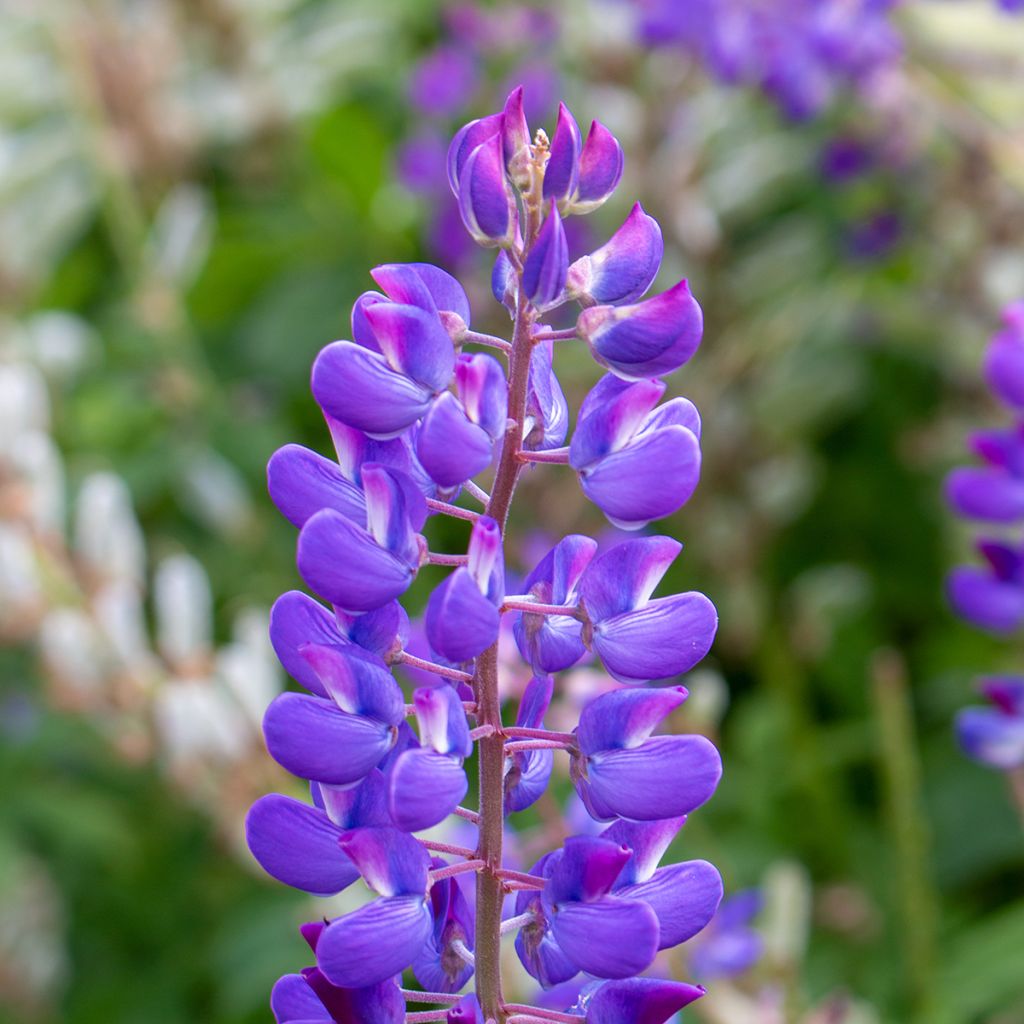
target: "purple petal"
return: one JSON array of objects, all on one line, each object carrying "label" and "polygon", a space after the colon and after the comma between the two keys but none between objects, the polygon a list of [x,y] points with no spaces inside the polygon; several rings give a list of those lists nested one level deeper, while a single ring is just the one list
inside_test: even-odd
[{"label": "purple petal", "polygon": [[445,658],[454,663],[469,661],[491,646],[497,638],[500,624],[500,615],[496,606],[484,596],[466,567],[459,567],[436,588],[429,599],[425,619],[427,634],[431,647]]},{"label": "purple petal", "polygon": [[530,365],[527,404],[527,429],[524,441],[524,448],[531,451],[546,450],[559,447],[563,444],[568,432],[568,407],[563,391],[552,369],[553,342],[543,342],[534,346]]},{"label": "purple petal", "polygon": [[585,1024],[665,1024],[680,1010],[705,994],[704,988],[683,983],[652,978],[635,978],[627,980],[612,982],[602,986],[592,996],[587,1008]]},{"label": "purple petal", "polygon": [[507,96],[503,112],[502,133],[504,158],[511,179],[522,189],[529,184],[529,166],[531,158],[531,136],[523,104],[524,88],[520,85]]},{"label": "purple petal", "polygon": [[622,148],[612,133],[596,119],[592,124],[580,156],[578,182],[572,198],[572,211],[575,215],[588,213],[599,207],[611,196],[621,179],[624,163]]},{"label": "purple petal", "polygon": [[247,814],[245,825],[247,844],[254,857],[267,873],[284,884],[320,896],[332,895],[344,889],[359,877],[359,872],[337,845],[341,831],[331,823],[326,814],[302,802],[277,794],[270,794],[256,801]]},{"label": "purple petal", "polygon": [[316,697],[287,693],[278,696],[269,706],[264,717],[263,726],[267,748],[272,757],[287,770],[302,778],[339,785],[357,782],[366,776],[385,755],[394,742],[394,729],[373,719],[344,713],[332,702]]},{"label": "purple petal", "polygon": [[534,675],[524,690],[520,702],[516,718],[516,726],[530,728],[539,728],[547,711],[553,694],[553,680],[550,675]]},{"label": "purple petal", "polygon": [[301,528],[312,515],[324,508],[331,508],[358,524],[365,522],[366,509],[362,493],[357,486],[345,478],[339,465],[300,445],[290,444],[278,450],[270,459],[267,469],[268,491],[279,511],[294,525]]},{"label": "purple petal", "polygon": [[986,353],[984,372],[990,388],[1005,403],[1015,409],[1024,408],[1024,344],[1014,331],[1005,331],[995,336]]},{"label": "purple petal", "polygon": [[279,597],[271,609],[269,632],[272,645],[282,665],[291,677],[308,690],[320,696],[326,696],[326,692],[316,673],[299,652],[299,647],[307,643],[343,646],[346,642],[331,611],[300,591],[290,591]]},{"label": "purple petal", "polygon": [[574,903],[563,906],[552,922],[553,935],[568,959],[577,964],[581,970],[600,978],[627,978],[642,971],[652,963],[657,952],[659,928],[656,914],[645,902],[606,897],[593,903]]},{"label": "purple petal", "polygon": [[646,740],[663,720],[686,700],[687,692],[683,686],[659,689],[618,690],[606,693],[590,701],[580,714],[579,725],[576,731],[580,748],[585,755],[604,750],[636,747]]},{"label": "purple petal", "polygon": [[557,124],[551,143],[550,156],[545,172],[543,186],[543,197],[545,201],[567,199],[576,189],[579,177],[579,165],[582,146],[579,128],[573,116],[564,103],[560,103]]},{"label": "purple petal", "polygon": [[371,535],[333,510],[323,510],[311,518],[301,530],[298,541],[297,562],[300,574],[310,587],[339,607],[352,611],[368,611],[381,607],[404,593],[415,575],[413,570],[375,542]]},{"label": "purple petal", "polygon": [[948,576],[947,589],[950,602],[955,612],[970,623],[985,629],[1001,633],[1014,631],[1024,623],[1024,587],[1016,582],[1000,580],[987,571],[974,567],[963,566],[954,569]]},{"label": "purple petal", "polygon": [[392,370],[382,356],[347,341],[337,341],[324,348],[315,361],[312,373],[312,391],[318,403],[326,413],[345,424],[381,438],[394,437],[408,428],[428,410],[432,397],[431,391],[407,376]]},{"label": "purple petal", "polygon": [[647,380],[630,383],[622,380],[613,374],[606,374],[585,398],[580,408],[577,425],[570,447],[570,464],[577,470],[583,469],[627,444],[641,428],[665,391],[665,384],[659,380]]},{"label": "purple petal", "polygon": [[402,1024],[405,1020],[405,1002],[394,979],[387,979],[377,984],[358,988],[343,988],[332,985],[317,967],[303,970],[303,977],[329,1011],[331,1020],[349,1022],[353,1024]]},{"label": "purple petal", "polygon": [[471,308],[466,292],[457,279],[443,269],[427,263],[412,263],[406,265],[415,270],[428,289],[438,311],[453,313],[457,316],[468,326],[471,321]]},{"label": "purple petal", "polygon": [[553,768],[554,758],[552,750],[541,749],[516,752],[511,757],[511,765],[506,770],[504,777],[504,806],[505,814],[520,812],[533,805],[543,794],[547,788]]},{"label": "purple petal", "polygon": [[386,264],[375,267],[370,274],[392,303],[408,306],[415,306],[429,314],[435,314],[438,308],[423,278],[417,271],[415,264]]},{"label": "purple petal", "polygon": [[351,642],[385,660],[403,646],[409,635],[409,620],[404,608],[395,600],[364,614],[353,614],[336,609],[336,617],[339,627]]},{"label": "purple petal", "polygon": [[478,354],[460,354],[455,371],[458,395],[471,421],[483,428],[492,439],[499,440],[505,432],[507,416],[507,381],[500,363],[490,355]]},{"label": "purple petal", "polygon": [[404,695],[385,664],[378,657],[353,645],[347,648],[312,644],[306,644],[299,651],[316,672],[327,692],[341,709],[349,714],[366,716],[396,727],[405,719]]},{"label": "purple petal", "polygon": [[560,855],[556,858],[547,882],[546,899],[560,908],[571,902],[588,902],[596,900],[608,894],[620,872],[629,859],[632,852],[627,848],[603,837],[591,836],[573,836],[566,840]]},{"label": "purple petal", "polygon": [[[430,890],[431,905],[434,923],[432,939],[413,963],[412,968],[417,979],[426,991],[457,992],[471,977],[474,969],[465,963],[451,947],[457,942],[461,942],[471,951],[474,946],[474,917],[456,879],[452,878],[435,883]],[[446,866],[444,861],[434,858],[434,867]]]},{"label": "purple petal", "polygon": [[312,787],[329,819],[342,831],[363,828],[386,826],[391,824],[387,806],[387,784],[381,769],[372,769],[362,782],[354,786],[337,787],[326,784],[313,783]]},{"label": "purple petal", "polygon": [[428,513],[425,498],[410,475],[387,465],[367,463],[362,468],[362,480],[367,510],[366,526],[376,543],[411,565],[419,564],[420,548],[416,533],[425,523]]},{"label": "purple petal", "polygon": [[996,709],[974,707],[961,710],[956,719],[956,734],[960,745],[966,754],[975,760],[999,770],[1010,771],[1024,765],[1024,717],[1012,716]]},{"label": "purple petal", "polygon": [[[527,972],[538,981],[543,988],[547,989],[573,978],[581,970],[574,961],[570,960],[560,946],[544,919],[540,919],[518,930],[515,942],[516,951]],[[541,900],[530,892],[528,898],[517,900],[516,911],[523,914],[531,904],[539,908]]]},{"label": "purple petal", "polygon": [[550,616],[531,615],[523,613],[514,624],[514,632],[520,652],[536,672],[546,673],[562,671],[575,665],[587,652],[582,639],[583,624],[579,620],[566,615]]},{"label": "purple petal", "polygon": [[368,321],[365,314],[366,309],[378,303],[387,301],[386,297],[379,292],[369,291],[359,296],[353,306],[351,318],[352,334],[353,341],[361,347],[377,353],[381,352],[380,347],[372,327]]},{"label": "purple petal", "polygon": [[701,436],[701,419],[698,411],[692,402],[684,398],[677,398],[671,400],[653,411],[646,420],[641,431],[642,436],[664,427],[679,426],[686,428],[699,440]]},{"label": "purple petal", "polygon": [[698,860],[675,864],[658,869],[648,881],[618,889],[615,894],[623,898],[643,900],[654,910],[659,922],[659,949],[671,948],[690,939],[708,925],[720,904],[723,891],[721,878],[714,866],[705,861]]},{"label": "purple petal", "polygon": [[568,244],[563,226],[557,208],[553,202],[551,209],[526,258],[522,280],[525,293],[537,307],[546,307],[555,302],[564,290],[568,268]]},{"label": "purple petal", "polygon": [[626,379],[636,380],[664,375],[675,371],[692,357],[700,343],[703,324],[702,312],[684,280],[668,291],[634,305],[622,306],[598,306],[583,310],[577,322],[578,335],[587,342],[596,361]]},{"label": "purple petal", "polygon": [[494,298],[508,310],[511,316],[515,316],[518,292],[518,279],[506,250],[502,249],[497,255],[491,277],[491,288]]},{"label": "purple petal", "polygon": [[616,305],[636,302],[647,292],[659,271],[664,250],[662,232],[656,220],[645,213],[638,202],[624,223],[604,246],[575,262],[569,270],[567,288],[572,297],[582,299],[586,305]]},{"label": "purple petal", "polygon": [[365,314],[374,331],[383,354],[389,366],[398,373],[410,378],[432,393],[440,392],[448,386],[454,371],[455,353],[451,339],[435,313],[429,313],[416,306],[393,303],[379,303],[366,309]]},{"label": "purple petal", "polygon": [[361,988],[386,980],[401,972],[411,964],[430,937],[433,922],[424,896],[405,896],[377,900],[330,923],[319,940],[317,954],[318,967],[332,984],[346,988]]},{"label": "purple petal", "polygon": [[465,165],[473,151],[479,146],[496,134],[503,131],[503,114],[495,114],[471,122],[464,126],[454,137],[448,151],[448,177],[453,193],[459,194],[459,185]]},{"label": "purple petal", "polygon": [[1024,717],[1024,678],[1013,676],[984,677],[979,683],[979,690],[986,698],[994,703],[1006,714]]},{"label": "purple petal", "polygon": [[465,996],[448,1011],[447,1024],[485,1024],[480,1004],[475,994],[471,993]]},{"label": "purple petal", "polygon": [[661,859],[685,822],[685,815],[673,818],[643,822],[636,822],[620,819],[606,829],[600,836],[632,849],[632,855],[616,881],[616,888],[648,880],[654,873]]},{"label": "purple petal", "polygon": [[644,605],[682,548],[682,544],[668,537],[644,537],[627,541],[602,553],[590,563],[582,577],[579,589],[591,622],[597,623]]},{"label": "purple petal", "polygon": [[469,737],[469,730],[465,710],[460,696],[452,686],[443,683],[417,689],[414,694],[414,703],[419,726],[421,745],[430,747],[438,753],[467,757],[472,753],[472,742]]},{"label": "purple petal", "polygon": [[395,762],[390,774],[390,813],[397,827],[409,833],[430,828],[444,820],[464,798],[469,788],[465,771],[458,759],[426,749],[405,751]]},{"label": "purple petal", "polygon": [[466,567],[480,589],[493,603],[498,604],[504,599],[504,576],[503,543],[501,529],[496,521],[488,516],[481,516],[473,525],[468,546],[468,555]]},{"label": "purple petal", "polygon": [[647,682],[671,677],[690,670],[706,656],[713,642],[717,628],[717,613],[714,606],[704,595],[696,591],[653,600],[640,609],[603,620],[594,626],[592,646],[611,675],[625,683]]},{"label": "purple petal", "polygon": [[302,976],[298,974],[289,974],[281,977],[275,984],[271,992],[271,1008],[277,1024],[290,1024],[309,1021],[332,1021],[330,1014]]},{"label": "purple petal", "polygon": [[457,487],[476,476],[489,466],[493,457],[493,441],[484,429],[472,422],[456,395],[446,391],[433,404],[424,419],[417,434],[416,450],[418,458],[432,479],[440,486],[446,488]]},{"label": "purple petal", "polygon": [[684,505],[694,493],[700,478],[701,450],[696,436],[684,427],[668,427],[649,434],[579,471],[581,486],[587,498],[600,508],[614,525],[628,529],[638,529],[653,520],[668,516]]},{"label": "purple petal", "polygon": [[[688,814],[708,800],[714,792],[721,775],[721,761],[718,751],[710,741],[698,735],[656,737],[633,749],[613,750],[588,758],[585,779],[577,781],[577,788],[592,814],[602,820],[616,816],[645,821],[676,817]],[[672,787],[664,785],[664,779],[673,779]]]},{"label": "purple petal", "polygon": [[476,148],[465,161],[459,181],[458,197],[460,214],[467,230],[477,243],[484,246],[508,246],[515,235],[517,214],[505,171],[501,135],[496,133]]},{"label": "purple petal", "polygon": [[1024,517],[1024,480],[1009,475],[1005,470],[990,468],[962,467],[951,472],[947,478],[945,488],[947,501],[959,515],[993,522],[1012,523]]},{"label": "purple petal", "polygon": [[341,848],[355,864],[369,887],[382,896],[389,897],[425,894],[427,887],[430,857],[420,843],[405,833],[393,827],[357,828],[348,832],[338,841]]}]

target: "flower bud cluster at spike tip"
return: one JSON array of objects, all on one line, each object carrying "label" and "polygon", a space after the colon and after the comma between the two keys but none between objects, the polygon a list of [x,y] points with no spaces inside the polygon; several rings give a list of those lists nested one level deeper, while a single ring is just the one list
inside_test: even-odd
[{"label": "flower bud cluster at spike tip", "polygon": [[[530,130],[518,88],[502,110],[461,128],[449,147],[447,174],[469,234],[483,248],[497,248],[493,292],[515,320],[510,340],[476,332],[463,286],[445,271],[427,264],[386,264],[371,272],[377,287],[354,299],[350,338],[327,344],[314,363],[311,385],[334,446],[334,458],[291,444],[272,455],[268,468],[269,495],[298,533],[296,564],[304,581],[322,600],[294,591],[280,597],[270,615],[273,650],[303,692],[284,693],[267,708],[263,727],[269,755],[309,785],[309,801],[272,793],[254,803],[246,822],[247,841],[257,862],[275,879],[310,894],[331,897],[362,880],[374,898],[341,917],[302,927],[316,964],[279,980],[271,999],[277,1021],[388,1024],[406,1020],[405,1002],[418,998],[444,1006],[422,1017],[484,1024],[532,1014],[529,1006],[502,1002],[500,943],[508,934],[529,974],[545,989],[585,974],[564,1010],[591,1024],[662,1024],[704,989],[648,975],[659,952],[689,941],[711,921],[722,897],[722,878],[705,860],[659,865],[683,822],[713,795],[722,771],[717,748],[701,735],[670,735],[667,726],[687,695],[683,686],[646,687],[689,671],[709,652],[718,624],[714,606],[702,593],[654,594],[682,546],[667,536],[643,536],[603,548],[583,534],[565,536],[531,569],[511,594],[506,579],[505,528],[517,482],[528,472],[575,472],[583,492],[615,525],[632,530],[677,511],[692,495],[700,474],[700,416],[684,397],[664,401],[664,377],[691,358],[701,339],[701,312],[685,281],[647,298],[664,253],[660,227],[638,204],[606,245],[572,260],[562,219],[600,207],[621,181],[622,151],[609,129],[595,120],[585,138],[564,103],[551,136]],[[502,847],[506,820],[545,796],[557,758],[565,758],[573,786],[601,834],[570,836],[526,872],[511,869]],[[555,371],[555,345],[575,340],[605,371],[582,404],[569,439],[570,410]],[[557,675],[590,658],[604,666],[604,692],[584,705],[574,731],[553,731],[547,724],[568,707]],[[510,631],[526,665],[515,718],[502,709],[509,660],[498,651]],[[466,539],[455,551],[428,543],[434,516],[448,516]],[[415,581],[432,586],[421,620],[412,623],[400,602]],[[549,312],[573,301],[580,307],[575,330],[555,330],[544,322]],[[478,772],[477,809],[466,808],[470,768]],[[426,829],[450,829],[457,818],[462,835],[420,836]],[[407,970],[424,990],[415,995],[400,986]],[[502,911],[515,893],[515,916]]]},{"label": "flower bud cluster at spike tip", "polygon": [[[948,597],[956,614],[971,624],[994,633],[1010,634],[1024,626],[1024,550],[1019,531],[1024,522],[1024,300],[1005,308],[1002,327],[989,342],[984,361],[984,376],[994,396],[1012,412],[1013,420],[1008,426],[977,431],[970,437],[970,447],[980,464],[958,467],[946,477],[946,499],[957,516],[986,524],[985,530],[1000,530],[998,537],[980,537],[975,544],[985,564],[954,567],[947,580]],[[956,731],[960,746],[969,757],[1006,772],[1024,766],[1024,682],[1015,678],[983,679],[978,687],[991,706],[965,708],[957,718]]]}]

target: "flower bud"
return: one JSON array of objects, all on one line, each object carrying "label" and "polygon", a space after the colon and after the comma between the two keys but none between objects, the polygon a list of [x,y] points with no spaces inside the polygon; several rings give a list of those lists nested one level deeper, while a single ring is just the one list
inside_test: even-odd
[{"label": "flower bud", "polygon": [[530,184],[531,141],[529,127],[523,107],[524,86],[520,85],[509,94],[504,108],[502,133],[504,158],[510,179],[520,190],[525,190]]},{"label": "flower bud", "polygon": [[543,308],[554,304],[564,290],[568,268],[568,245],[564,229],[556,205],[552,203],[551,210],[526,258],[523,276],[524,291],[536,307]]},{"label": "flower bud", "polygon": [[596,361],[624,379],[637,380],[665,375],[674,371],[690,359],[698,347],[702,332],[702,311],[689,290],[688,283],[684,280],[668,291],[634,305],[616,307],[605,305],[583,310],[577,322],[577,333],[587,342]]},{"label": "flower bud", "polygon": [[574,214],[587,214],[604,204],[614,191],[621,179],[623,168],[623,151],[617,140],[605,126],[594,120],[580,155],[578,183],[572,194],[567,212]]},{"label": "flower bud", "polygon": [[573,116],[564,103],[560,103],[558,119],[554,136],[551,143],[550,156],[545,172],[543,186],[543,197],[545,201],[553,200],[564,202],[575,192],[579,179],[581,147],[581,140],[578,126]]},{"label": "flower bud", "polygon": [[615,305],[634,302],[640,299],[650,286],[659,271],[664,249],[662,233],[656,220],[645,213],[638,202],[623,224],[606,244],[594,252],[574,262],[569,269],[566,288],[569,295],[585,306],[600,304]]},{"label": "flower bud", "polygon": [[454,195],[459,196],[462,171],[473,150],[497,133],[501,133],[503,129],[503,114],[494,114],[468,123],[455,135],[448,149],[447,168],[449,182]]},{"label": "flower bud", "polygon": [[460,214],[467,230],[478,244],[485,247],[506,247],[512,244],[517,228],[517,212],[514,197],[506,175],[501,134],[497,132],[471,152],[464,164],[459,181],[458,199]]}]

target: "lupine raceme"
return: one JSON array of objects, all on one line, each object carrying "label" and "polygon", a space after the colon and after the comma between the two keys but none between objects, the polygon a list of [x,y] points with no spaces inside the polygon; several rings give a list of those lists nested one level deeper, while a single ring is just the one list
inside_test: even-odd
[{"label": "lupine raceme", "polygon": [[[1019,529],[1024,520],[1024,300],[1005,308],[1002,328],[992,339],[985,355],[984,374],[989,389],[1013,414],[1014,420],[1008,427],[976,431],[970,438],[970,447],[981,464],[955,468],[946,479],[946,497],[951,507],[961,517],[986,524],[987,535],[976,542],[983,566],[959,566],[950,573],[947,585],[949,600],[957,614],[972,625],[999,634],[1011,634],[1024,625],[1024,562]],[[957,734],[962,749],[973,759],[1005,772],[1024,768],[1024,677],[993,677],[980,680],[979,689],[991,706],[965,708],[957,718]]]},{"label": "lupine raceme", "polygon": [[[622,148],[597,121],[585,136],[563,104],[552,135],[530,132],[517,88],[501,112],[465,125],[450,144],[447,171],[466,229],[481,247],[497,250],[492,289],[513,320],[510,340],[474,331],[466,292],[446,271],[424,264],[384,265],[371,272],[378,287],[353,303],[351,340],[332,342],[316,358],[311,383],[335,446],[333,459],[290,444],[269,460],[269,491],[280,510],[298,529],[299,574],[322,601],[296,591],[280,597],[271,616],[272,643],[284,667],[306,692],[282,694],[268,708],[263,728],[271,757],[310,785],[310,802],[274,793],[257,800],[247,819],[248,846],[270,876],[306,892],[328,897],[363,879],[374,898],[347,914],[302,928],[316,965],[279,980],[271,999],[277,1021],[399,1022],[662,1024],[704,990],[650,970],[659,952],[689,940],[712,920],[723,892],[719,872],[704,860],[658,866],[689,814],[713,795],[722,770],[718,750],[703,736],[658,734],[688,694],[680,685],[658,686],[697,665],[709,650],[718,624],[714,605],[699,592],[653,596],[682,546],[670,537],[647,535],[603,545],[581,534],[563,537],[522,577],[507,569],[505,529],[517,484],[526,473],[576,472],[583,491],[616,527],[635,530],[680,508],[696,487],[700,466],[700,418],[682,397],[660,404],[668,375],[695,354],[703,317],[685,282],[646,299],[663,254],[660,229],[638,204],[606,245],[571,262],[562,220],[596,209],[612,194],[622,173]],[[504,823],[545,794],[556,757],[566,757],[570,780],[593,823],[523,870],[510,866]],[[571,732],[544,727],[560,673],[587,659],[598,659],[616,686],[587,702]],[[584,401],[568,446],[569,409],[552,364],[555,344],[586,344],[604,374]],[[541,988],[575,983],[561,1010],[506,1001],[500,969],[503,937],[513,943],[525,970]],[[499,641],[513,639],[527,668],[513,725],[502,714],[513,688],[499,673]],[[432,565],[450,570],[430,595],[422,622],[411,622],[399,601],[419,574]],[[439,516],[465,522],[466,553],[435,553],[426,537]],[[422,832],[453,820],[471,837],[462,845],[432,840]],[[574,327],[555,329],[544,323],[549,313],[574,301],[580,308]],[[476,769],[476,808],[466,808],[470,767]],[[394,670],[417,685],[404,693]],[[403,988],[407,970],[423,989]]]}]

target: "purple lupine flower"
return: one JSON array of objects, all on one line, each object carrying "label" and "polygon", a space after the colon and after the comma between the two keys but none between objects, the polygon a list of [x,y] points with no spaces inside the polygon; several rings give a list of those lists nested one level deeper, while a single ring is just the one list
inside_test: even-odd
[{"label": "purple lupine flower", "polygon": [[617,527],[636,530],[651,521],[674,513],[691,497],[698,483],[701,463],[699,414],[691,402],[680,397],[655,410],[666,386],[659,380],[645,380],[629,383],[609,373],[597,384],[581,405],[577,426],[569,451],[569,463],[578,473],[583,491]]},{"label": "purple lupine flower", "polygon": [[[504,776],[506,814],[524,810],[536,802],[547,788],[554,762],[554,751],[550,749],[531,749],[514,752],[508,759]],[[548,675],[533,677],[523,693],[515,723],[517,727],[540,730],[553,693],[553,679]]]},{"label": "purple lupine flower", "polygon": [[[572,615],[539,615],[524,611],[515,622],[515,637],[521,653],[537,672],[557,672],[571,667],[585,655],[582,620]],[[572,606],[578,603],[578,587],[580,579],[597,551],[597,542],[587,536],[573,535],[563,539],[545,555],[525,581],[526,591],[540,604]]]},{"label": "purple lupine flower", "polygon": [[1024,766],[1024,679],[1017,677],[995,677],[980,680],[979,691],[991,702],[989,707],[969,707],[959,712],[956,722],[957,737],[962,749],[974,760],[1000,770],[1010,771]]},{"label": "purple lupine flower", "polygon": [[1024,410],[1024,300],[1009,305],[1003,312],[1004,327],[992,339],[986,352],[984,372],[987,383],[995,395],[1013,410],[1018,412]]},{"label": "purple lupine flower", "polygon": [[429,54],[414,68],[409,80],[408,95],[411,103],[424,114],[433,116],[454,114],[461,109],[465,101],[465,95],[473,93],[479,78],[479,70],[472,55],[464,49],[450,45],[439,47]]},{"label": "purple lupine flower", "polygon": [[431,827],[448,817],[465,795],[468,785],[462,762],[472,751],[468,725],[460,696],[450,685],[444,684],[430,688],[418,688],[413,696],[422,745],[407,749],[397,756],[389,771],[389,807],[392,820],[401,829],[412,832]]},{"label": "purple lupine flower", "polygon": [[705,981],[720,977],[730,977],[745,973],[760,959],[764,948],[763,938],[750,924],[760,912],[763,901],[759,890],[749,889],[737,893],[724,900],[709,926],[703,933],[691,956],[691,968],[697,977]]},{"label": "purple lupine flower", "polygon": [[[699,470],[699,416],[684,398],[656,407],[666,388],[659,377],[687,361],[700,340],[700,311],[685,284],[640,302],[661,263],[661,229],[637,206],[612,241],[570,267],[563,218],[598,207],[619,181],[622,149],[596,121],[583,144],[573,115],[562,105],[552,142],[531,134],[518,89],[502,112],[465,125],[448,148],[448,177],[468,230],[483,248],[499,247],[492,280],[496,297],[515,320],[511,342],[472,330],[466,293],[455,279],[428,264],[384,265],[372,273],[380,290],[359,295],[352,310],[352,339],[329,344],[316,360],[312,384],[336,449],[336,461],[293,445],[275,454],[267,471],[271,497],[298,530],[297,561],[301,576],[330,606],[294,591],[278,599],[271,617],[272,642],[284,667],[309,692],[283,694],[268,708],[263,727],[269,751],[283,766],[311,783],[312,805],[274,793],[255,803],[246,822],[254,857],[277,879],[313,894],[333,895],[361,877],[377,897],[358,909],[306,930],[318,965],[278,983],[274,1010],[282,1021],[340,1020],[386,1024],[402,1017],[397,977],[408,968],[436,996],[456,993],[475,973],[477,990],[444,1012],[450,1021],[487,1021],[511,1012],[501,1001],[499,940],[513,930],[523,963],[546,987],[584,973],[614,982],[583,991],[580,1013],[599,1024],[638,1019],[657,1024],[702,990],[672,982],[633,978],[662,950],[687,942],[708,923],[722,895],[719,873],[703,860],[658,866],[683,817],[712,795],[721,770],[718,752],[703,736],[652,735],[685,696],[685,689],[616,688],[584,707],[575,733],[545,728],[559,673],[593,651],[619,683],[638,684],[686,672],[708,652],[717,626],[716,610],[702,594],[651,597],[681,546],[667,537],[635,538],[597,555],[596,541],[574,534],[556,544],[525,579],[522,594],[507,594],[503,532],[517,481],[530,463],[572,466],[588,496],[613,520],[632,527],[672,512],[690,496]],[[613,823],[602,836],[577,835],[523,873],[503,847],[503,819],[540,799],[562,752],[569,756],[571,777],[591,817]],[[585,340],[608,373],[584,403],[568,449],[569,408],[553,366],[553,346]],[[437,514],[472,524],[465,554],[432,552],[425,536]],[[398,601],[425,566],[449,568],[428,598],[423,620],[412,624]],[[456,815],[475,825],[472,848],[415,835]],[[498,666],[523,689],[514,725],[504,725]],[[553,330],[544,315],[572,300],[584,309],[575,329]],[[470,789],[465,769],[479,743],[479,811],[460,806]],[[511,631],[531,671],[517,672],[499,654]],[[473,479],[496,462],[490,495]],[[505,897],[515,893],[518,913],[504,915]],[[463,892],[458,876],[473,873],[476,887]],[[472,349],[495,348],[509,363]],[[465,496],[484,510],[452,504]],[[682,780],[666,794],[664,777]]]},{"label": "purple lupine flower", "polygon": [[531,921],[520,929],[515,943],[518,954],[526,970],[546,988],[565,981],[584,971],[597,977],[624,978],[638,973],[651,964],[658,949],[659,929],[657,916],[644,901],[611,896],[612,885],[631,855],[631,850],[604,838],[576,836],[567,840],[562,850],[544,856],[532,869],[546,880],[541,893],[521,893],[517,898],[516,915],[531,914]]},{"label": "purple lupine flower", "polygon": [[579,587],[585,614],[584,641],[596,652],[611,675],[622,682],[633,683],[667,678],[689,670],[709,652],[717,627],[717,614],[711,602],[701,593],[691,592],[651,600],[651,594],[683,546],[668,537],[644,537],[624,542],[596,557],[584,571]]},{"label": "purple lupine flower", "polygon": [[[592,817],[606,822],[620,817],[646,821],[674,818],[689,813],[711,798],[721,776],[721,759],[715,746],[701,735],[651,736],[654,729],[686,699],[687,691],[682,687],[663,689],[639,689],[612,691],[596,698],[583,709],[576,734],[578,746],[572,757],[572,776],[576,789]],[[666,772],[673,772],[673,786],[665,786]]]},{"label": "purple lupine flower", "polygon": [[567,290],[570,296],[588,306],[598,304],[612,305],[635,302],[644,295],[653,282],[660,268],[664,247],[662,232],[657,222],[643,211],[641,205],[637,203],[624,223],[606,244],[590,254],[582,257],[570,266],[567,277]]},{"label": "purple lupine flower", "polygon": [[[310,1024],[315,1021],[333,1021],[339,1024],[400,1024],[405,1021],[405,1002],[394,979],[387,979],[373,985],[346,988],[332,984],[317,967],[310,967],[297,974],[285,975],[275,984],[271,994],[271,1008],[277,1024]],[[324,928],[323,922],[311,922],[301,926],[300,931],[315,954]]]}]

